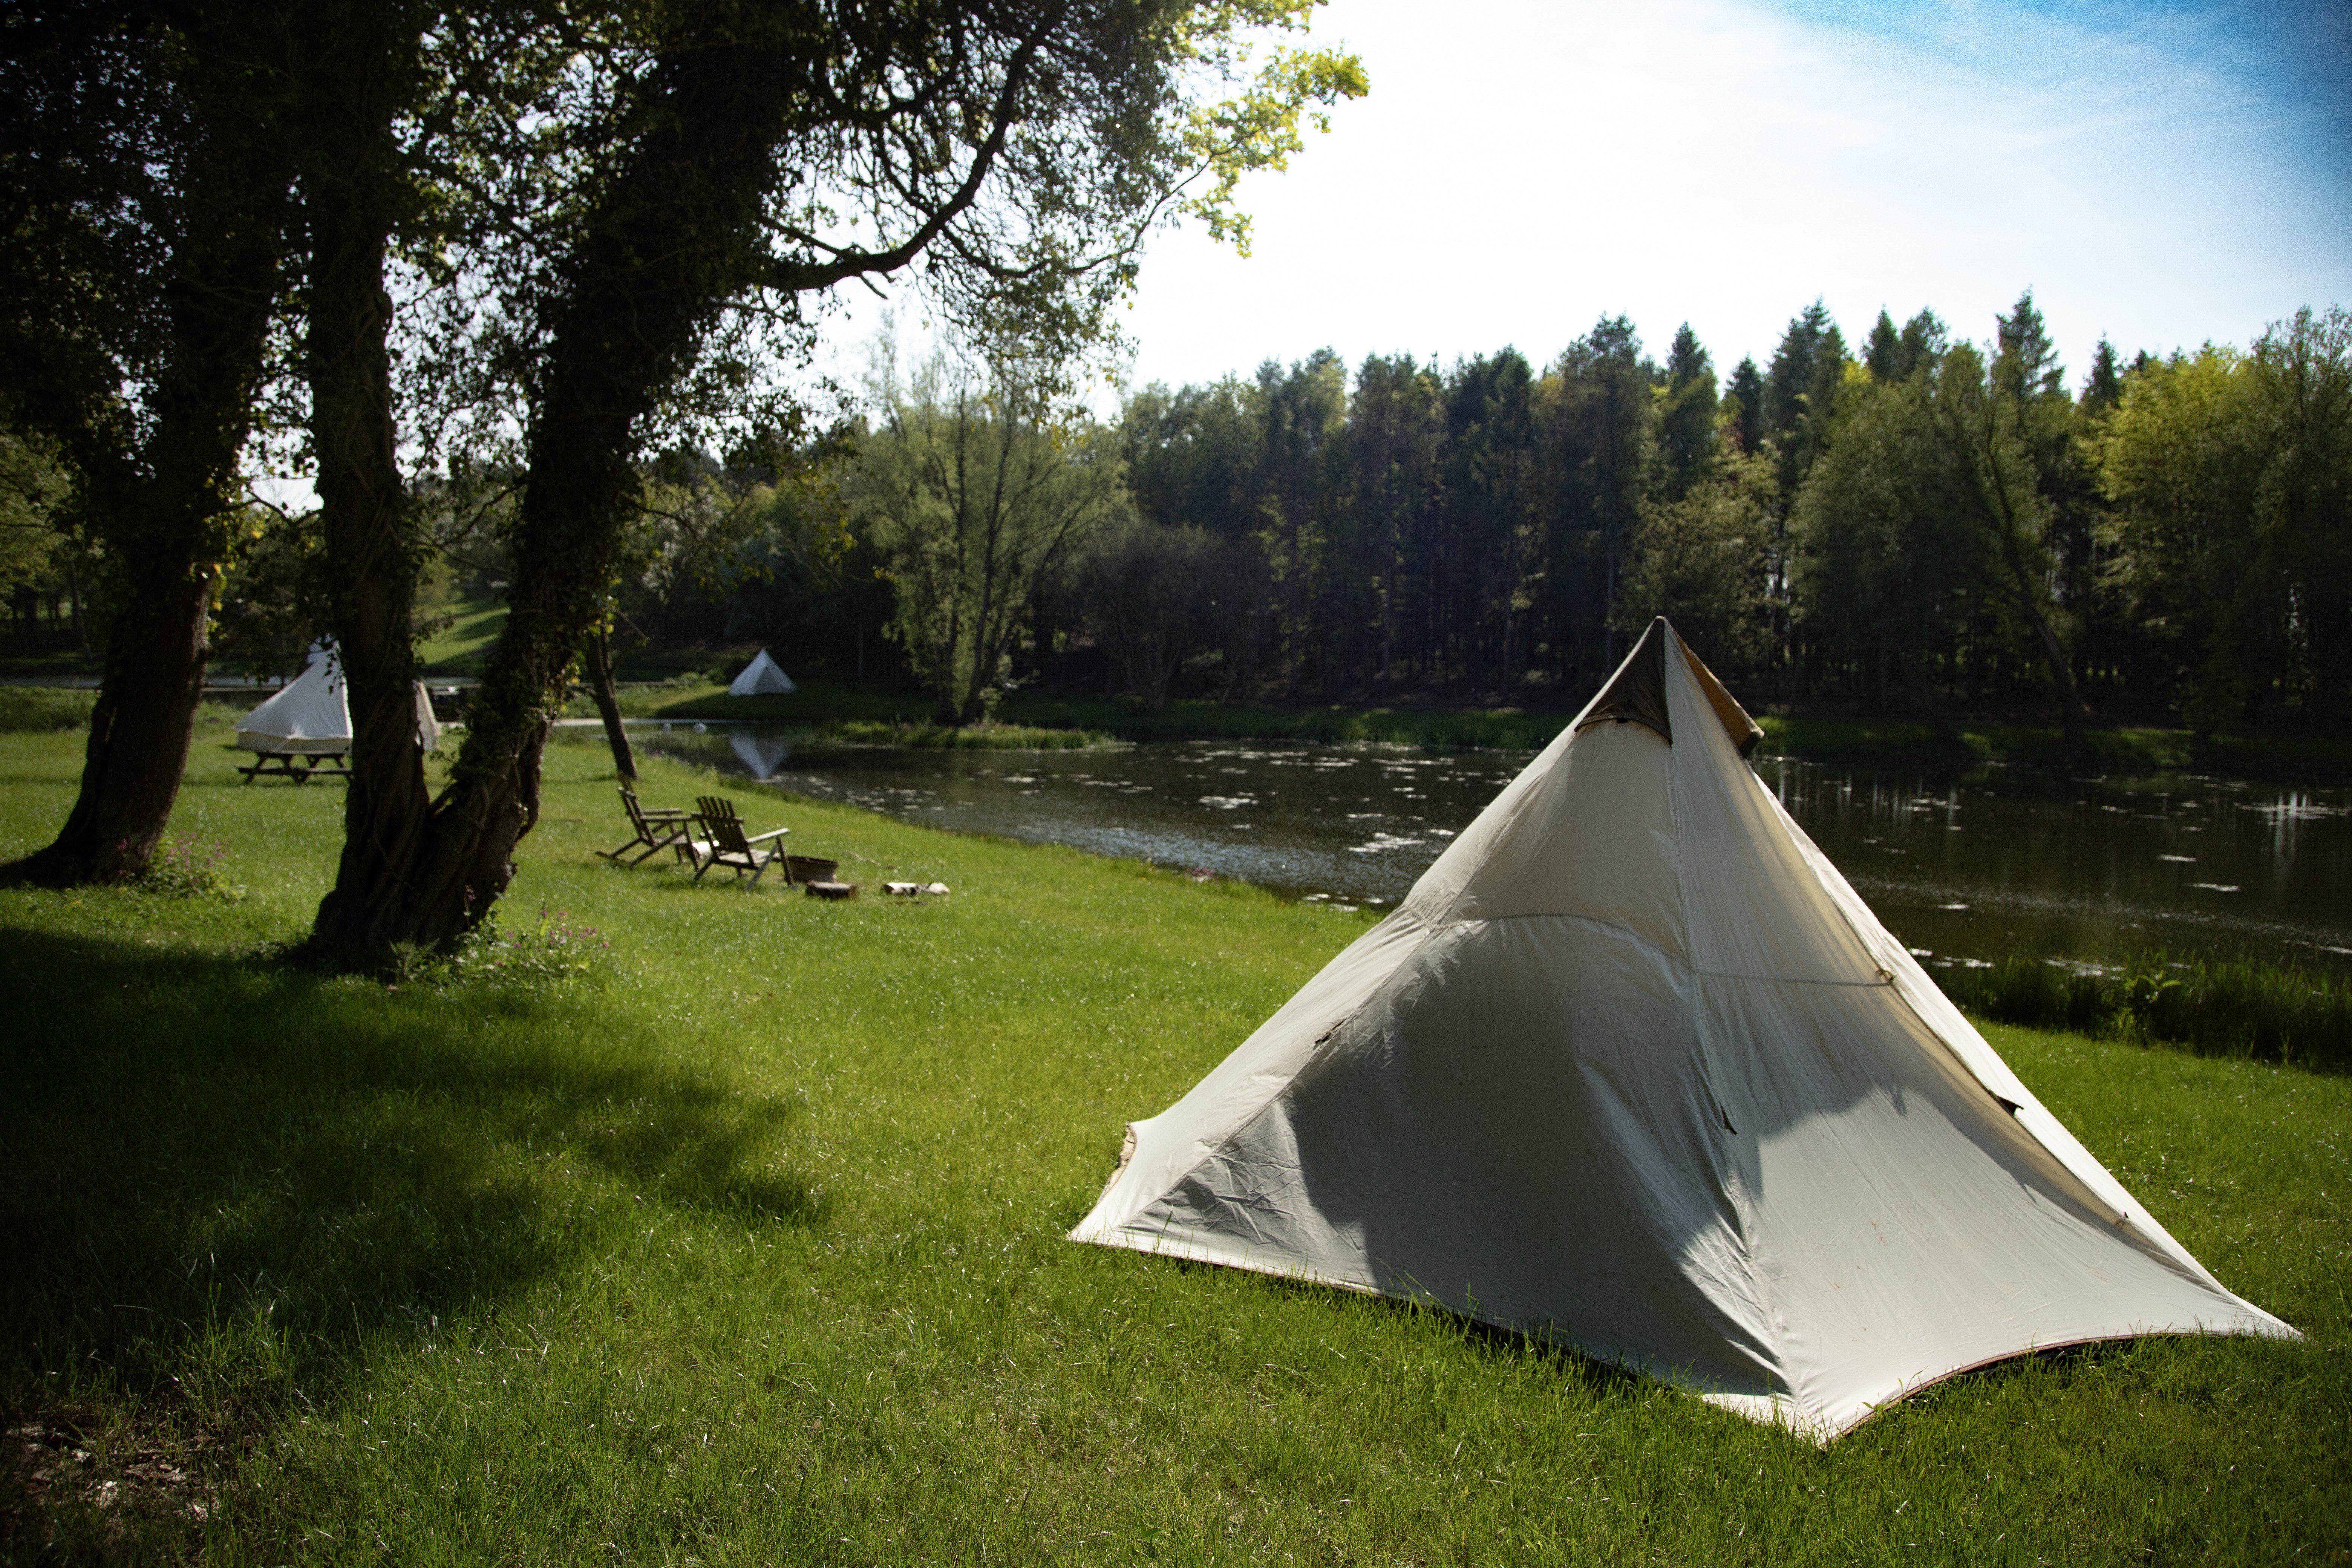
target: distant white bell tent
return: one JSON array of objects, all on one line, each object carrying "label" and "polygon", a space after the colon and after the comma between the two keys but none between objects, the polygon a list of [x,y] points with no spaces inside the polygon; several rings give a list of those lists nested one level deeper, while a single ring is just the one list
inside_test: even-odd
[{"label": "distant white bell tent", "polygon": [[2299,1337],[2291,1326],[2225,1289],[2039,1102],[1780,806],[1741,759],[1761,731],[1661,618],[1591,704],[1442,855],[1396,910],[1344,951],[1175,1106],[1129,1128],[1118,1171],[1071,1237],[1412,1299],[1560,1342],[1825,1444],[1905,1394],[1962,1371],[2050,1346],[2167,1332]]},{"label": "distant white bell tent", "polygon": [[337,755],[349,752],[352,740],[344,681],[334,651],[322,645],[312,647],[306,668],[299,676],[251,711],[236,727],[236,743],[240,748],[258,753],[282,755]]},{"label": "distant white bell tent", "polygon": [[[351,751],[352,736],[345,684],[335,650],[321,643],[311,649],[308,665],[299,677],[248,713],[236,729],[238,747],[265,755],[320,756],[343,755]],[[414,697],[417,740],[427,752],[437,749],[441,729],[424,682],[418,681]]]},{"label": "distant white bell tent", "polygon": [[766,649],[762,648],[751,661],[731,682],[728,692],[732,696],[790,693],[796,689],[795,685],[775,662]]}]

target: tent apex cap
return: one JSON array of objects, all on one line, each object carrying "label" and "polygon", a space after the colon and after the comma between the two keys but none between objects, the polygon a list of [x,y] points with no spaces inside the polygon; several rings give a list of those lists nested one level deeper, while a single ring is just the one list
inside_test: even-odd
[{"label": "tent apex cap", "polygon": [[1665,692],[1665,660],[1669,642],[1679,650],[1714,713],[1744,759],[1764,740],[1764,732],[1662,614],[1655,616],[1579,723],[1580,730],[1602,721],[1640,722],[1672,745],[1675,739]]}]

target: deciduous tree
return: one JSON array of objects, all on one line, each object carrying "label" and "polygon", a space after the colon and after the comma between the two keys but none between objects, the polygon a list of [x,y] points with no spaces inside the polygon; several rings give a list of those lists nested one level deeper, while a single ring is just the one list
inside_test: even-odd
[{"label": "deciduous tree", "polygon": [[[1221,4],[854,5],[824,9],[710,0],[646,13],[612,70],[545,234],[543,269],[523,264],[508,290],[510,352],[530,393],[526,489],[514,537],[510,618],[491,654],[448,790],[428,801],[415,763],[392,743],[391,679],[405,661],[405,626],[368,608],[396,609],[404,591],[397,528],[378,529],[386,547],[350,556],[357,594],[348,632],[367,644],[368,689],[354,666],[355,775],[344,858],[314,933],[319,948],[362,963],[403,942],[440,942],[481,917],[507,885],[514,846],[535,820],[540,751],[582,640],[603,612],[648,432],[677,408],[677,391],[744,321],[786,350],[805,342],[828,289],[929,259],[944,309],[989,335],[1016,324],[1033,349],[1051,353],[1088,339],[1129,279],[1142,232],[1188,205],[1227,233],[1244,232],[1230,201],[1240,173],[1283,163],[1312,103],[1363,90],[1352,57],[1284,49],[1247,70],[1244,32],[1302,24],[1312,0],[1224,0]],[[758,363],[722,353],[716,384],[751,384]]]},{"label": "deciduous tree", "polygon": [[939,722],[961,725],[982,719],[1003,692],[1011,646],[1040,581],[1067,558],[1122,497],[1115,443],[1079,410],[1056,405],[1047,376],[1009,351],[974,363],[934,357],[904,386],[887,374],[877,388],[877,423],[866,440],[846,494],[888,562],[898,595],[893,631],[934,696]]},{"label": "deciduous tree", "polygon": [[2098,437],[2097,460],[2118,552],[2111,572],[2136,617],[2174,659],[2184,714],[2200,731],[2232,725],[2282,699],[2297,703],[2312,722],[2343,724],[2352,679],[2352,317],[2337,308],[2321,315],[2307,310],[2270,330],[2248,354],[2211,346],[2172,362],[2147,362],[2123,379],[2123,395]]},{"label": "deciduous tree", "polygon": [[294,145],[285,122],[286,82],[277,72],[276,14],[238,4],[116,6],[44,0],[0,15],[0,391],[14,424],[54,446],[76,480],[72,519],[99,573],[105,664],[76,802],[54,841],[13,868],[16,875],[63,884],[137,875],[162,838],[178,790],[206,663],[209,616],[223,568],[236,546],[240,468],[264,372],[268,330],[286,283]]}]

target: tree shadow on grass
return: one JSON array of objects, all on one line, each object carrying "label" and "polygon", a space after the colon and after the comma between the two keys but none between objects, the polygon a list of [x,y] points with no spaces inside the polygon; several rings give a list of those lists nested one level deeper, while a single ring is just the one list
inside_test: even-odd
[{"label": "tree shadow on grass", "polygon": [[0,1393],[10,1431],[58,1411],[149,1410],[160,1420],[258,1427],[289,1402],[330,1398],[366,1355],[431,1332],[437,1319],[479,1313],[610,1249],[646,1203],[721,1213],[741,1226],[807,1225],[822,1215],[823,1196],[790,1163],[791,1101],[740,1091],[719,1076],[673,1064],[643,1026],[589,990],[535,994],[467,988],[399,993],[263,959],[237,960],[18,929],[0,935],[0,995],[8,999],[0,1074]]}]

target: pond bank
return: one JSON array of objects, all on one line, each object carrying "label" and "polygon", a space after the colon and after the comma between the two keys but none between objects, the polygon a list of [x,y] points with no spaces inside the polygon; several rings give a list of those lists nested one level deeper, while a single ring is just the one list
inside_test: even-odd
[{"label": "pond bank", "polygon": [[[1014,692],[998,710],[1003,722],[1034,728],[1090,731],[1129,741],[1266,740],[1417,745],[1429,749],[1540,750],[1573,715],[1573,710],[1362,705],[1220,705],[1202,700],[1175,700],[1155,713],[1122,697],[1076,698]],[[2055,726],[1971,721],[1936,722],[1767,716],[1759,721],[1767,736],[1760,752],[1806,760],[1906,764],[1941,773],[1958,773],[1990,763],[2058,770],[2064,763],[2060,732]],[[2200,740],[2185,729],[2127,726],[2095,729],[2088,737],[2099,771],[2135,775],[2198,772],[2241,777],[2352,781],[2352,738],[2305,735],[2219,735]],[[929,725],[929,703],[920,692],[891,692],[876,684],[813,675],[789,696],[730,698],[720,686],[646,686],[623,692],[623,710],[636,717],[820,726],[846,721]]]},{"label": "pond bank", "polygon": [[[2352,977],[2352,790],[2192,778],[2073,780],[2034,770],[1985,766],[1943,780],[1909,766],[1852,766],[1764,756],[1757,775],[1925,963],[1941,972],[2025,954],[2104,965],[2159,947],[2178,957],[2293,963]],[[842,746],[778,727],[644,721],[637,747],[807,798],[853,804],[908,822],[1055,844],[1244,880],[1287,897],[1379,908],[1392,904],[1528,761],[1531,752],[1247,741],[1154,742],[1073,751],[982,753],[887,746]],[[572,727],[564,742],[597,750],[603,742],[593,726]]]},{"label": "pond bank", "polygon": [[[794,727],[843,742],[939,749],[1008,750],[1082,747],[1116,740],[1139,742],[1213,739],[1386,743],[1433,750],[1540,750],[1573,715],[1566,710],[1328,705],[1299,707],[1172,701],[1156,714],[1123,699],[1047,698],[1014,693],[991,724],[960,728],[936,725],[920,694],[894,693],[872,684],[812,677],[788,697],[732,698],[719,685],[644,685],[623,689],[620,708],[629,717]],[[1944,776],[1990,763],[2061,772],[2065,760],[2056,727],[1995,723],[1767,717],[1758,720],[1766,734],[1759,756],[1913,767]],[[2195,736],[2185,729],[2116,726],[2088,732],[2096,771],[2131,777],[2191,773],[2261,780],[2352,783],[2352,738],[2281,734]],[[0,734],[85,725],[96,692],[10,684],[0,678]],[[593,715],[587,698],[579,694],[565,710],[575,718]],[[233,700],[216,694],[207,700],[233,708]]]}]

